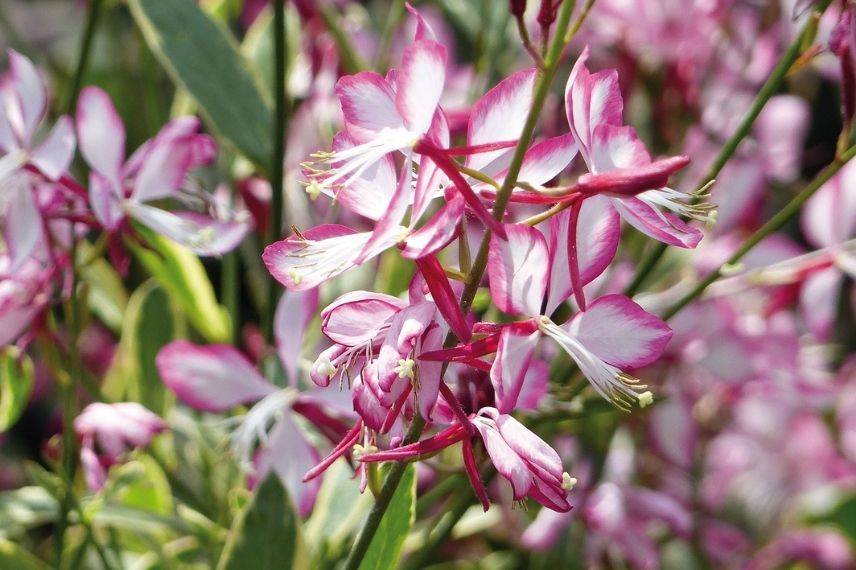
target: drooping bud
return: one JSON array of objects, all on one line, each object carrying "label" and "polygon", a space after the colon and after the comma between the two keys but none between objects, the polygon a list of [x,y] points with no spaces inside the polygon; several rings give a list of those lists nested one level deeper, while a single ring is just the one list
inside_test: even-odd
[{"label": "drooping bud", "polygon": [[512,16],[516,18],[522,18],[524,13],[526,9],[527,0],[509,0],[509,11]]}]

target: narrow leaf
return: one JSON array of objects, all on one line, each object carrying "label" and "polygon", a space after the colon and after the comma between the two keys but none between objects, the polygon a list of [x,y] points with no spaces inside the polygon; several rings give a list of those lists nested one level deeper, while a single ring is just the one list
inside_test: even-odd
[{"label": "narrow leaf", "polygon": [[271,108],[261,93],[254,73],[239,53],[234,37],[202,10],[194,0],[129,0],[131,11],[149,46],[176,83],[193,97],[212,128],[220,138],[257,164],[265,164],[271,155],[270,140]]},{"label": "narrow leaf", "polygon": [[12,427],[20,417],[26,407],[33,388],[34,374],[32,360],[26,355],[22,355],[18,348],[10,346],[3,349],[0,353],[0,432],[6,431]]},{"label": "narrow leaf", "polygon": [[193,327],[210,343],[228,342],[231,333],[229,316],[227,310],[218,304],[213,287],[200,260],[191,252],[168,239],[140,226],[134,228],[144,236],[148,244],[148,248],[129,242],[129,246],[138,260],[153,277],[164,287],[170,298],[188,319]]},{"label": "narrow leaf", "polygon": [[218,570],[242,570],[246,568],[260,570],[303,567],[309,563],[301,548],[300,523],[286,491],[275,474],[270,474],[258,487],[252,499],[236,519],[218,565]]},{"label": "narrow leaf", "polygon": [[386,513],[379,526],[360,566],[360,570],[384,570],[397,567],[404,542],[415,519],[416,485],[415,469],[413,465],[409,465],[405,471],[400,483],[393,496]]},{"label": "narrow leaf", "polygon": [[176,337],[176,321],[169,298],[164,290],[154,281],[147,281],[131,295],[123,324],[118,354],[108,373],[105,383],[105,392],[114,399],[126,399],[138,402],[159,414],[164,414],[167,402],[167,392],[155,365],[155,359],[160,349]]}]

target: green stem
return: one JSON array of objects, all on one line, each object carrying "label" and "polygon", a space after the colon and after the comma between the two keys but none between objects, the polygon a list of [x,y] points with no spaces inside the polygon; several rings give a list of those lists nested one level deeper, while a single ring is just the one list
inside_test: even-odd
[{"label": "green stem", "polygon": [[732,266],[737,263],[750,251],[764,239],[778,230],[798,213],[806,201],[812,196],[850,160],[856,155],[856,146],[853,146],[838,157],[815,177],[804,189],[759,229],[751,235],[735,253],[725,262],[699,282],[696,287],[677,302],[664,315],[665,320],[671,318],[704,292],[706,288],[722,276],[724,267]]},{"label": "green stem", "polygon": [[[285,8],[283,0],[273,1],[274,9],[273,25],[274,29],[274,77],[275,121],[273,131],[273,154],[271,158],[271,179],[272,195],[267,243],[269,244],[280,238],[283,221],[284,193],[284,163],[287,113],[286,86]],[[278,283],[271,277],[268,283],[268,302],[264,320],[264,332],[269,345],[273,343],[273,317],[279,291]]]},{"label": "green stem", "polygon": [[389,10],[388,16],[382,34],[378,51],[376,55],[374,69],[381,73],[385,71],[388,65],[388,59],[391,45],[394,33],[398,27],[404,15],[406,0],[395,0]]},{"label": "green stem", "polygon": [[[735,131],[722,148],[697,186],[696,192],[714,181],[723,168],[734,155],[740,144],[749,133],[755,121],[771,97],[777,92],[791,68],[803,52],[805,40],[813,30],[813,19],[820,16],[830,4],[832,0],[822,0],[815,7],[813,12],[799,34],[784,53],[753,101],[751,106]],[[633,296],[643,284],[663,256],[668,246],[659,242],[640,263],[633,279],[624,291],[626,295]]]},{"label": "green stem", "polygon": [[[531,107],[503,183],[497,194],[492,214],[496,220],[501,220],[520,171],[525,153],[531,141],[536,125],[566,44],[570,39],[566,35],[575,4],[575,0],[564,0],[552,44],[545,60],[546,67],[538,78]],[[345,570],[355,570],[359,567],[385,513],[407,466],[406,462],[398,462],[393,465],[385,480],[380,493],[352,548],[345,565]],[[462,294],[461,307],[464,314],[468,312],[477,291],[486,267],[488,250],[491,234],[487,231],[482,241],[468,281]],[[404,446],[418,440],[425,426],[425,421],[418,413],[414,418],[403,443]],[[446,340],[446,346],[456,338],[450,333]]]},{"label": "green stem", "polygon": [[424,568],[432,556],[436,555],[438,550],[449,538],[454,528],[472,504],[472,498],[470,493],[463,493],[455,497],[449,510],[444,513],[434,529],[429,534],[425,543],[407,562],[404,568],[413,569]]},{"label": "green stem", "polygon": [[[71,261],[71,280],[70,297],[65,306],[65,324],[69,332],[68,369],[70,374],[57,378],[62,408],[63,433],[62,476],[66,484],[63,498],[60,504],[60,516],[55,529],[54,555],[57,567],[61,566],[65,542],[66,531],[69,525],[69,515],[76,502],[73,486],[77,464],[77,444],[74,432],[73,421],[77,413],[74,380],[83,376],[78,344],[82,320],[78,301],[79,277],[77,267],[78,247],[75,225],[72,221],[69,225],[71,243],[69,253]],[[86,69],[103,0],[93,0],[89,6],[85,28],[81,42],[75,74],[72,79],[71,88],[66,106],[66,112],[73,113]]]},{"label": "green stem", "polygon": [[91,51],[92,44],[94,39],[94,34],[103,4],[103,0],[92,0],[89,4],[85,29],[82,37],[76,69],[72,81],[65,109],[69,113],[73,113],[82,84]]},{"label": "green stem", "polygon": [[341,61],[341,65],[345,73],[352,74],[369,68],[355,49],[350,41],[346,33],[339,24],[337,14],[331,7],[328,2],[325,0],[317,3],[318,10],[328,30],[332,36],[336,44]]},{"label": "green stem", "polygon": [[[353,546],[345,565],[345,570],[357,570],[360,565],[383,518],[391,500],[403,476],[408,464],[404,462],[399,462],[392,465],[366,521]],[[407,445],[418,440],[425,425],[425,420],[417,413],[401,445]]]}]

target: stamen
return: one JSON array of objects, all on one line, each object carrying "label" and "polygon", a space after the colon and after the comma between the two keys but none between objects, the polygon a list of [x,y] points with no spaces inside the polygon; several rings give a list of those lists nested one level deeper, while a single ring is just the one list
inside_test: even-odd
[{"label": "stamen", "polygon": [[570,476],[568,472],[563,472],[562,477],[562,481],[561,488],[567,491],[571,491],[579,481],[575,478]]}]

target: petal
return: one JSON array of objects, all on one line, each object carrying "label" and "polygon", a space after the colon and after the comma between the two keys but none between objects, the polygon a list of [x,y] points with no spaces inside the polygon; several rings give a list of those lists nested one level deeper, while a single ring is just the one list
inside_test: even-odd
[{"label": "petal", "polygon": [[29,143],[39,123],[45,114],[47,103],[47,93],[42,79],[37,70],[30,60],[10,48],[8,52],[9,64],[9,78],[11,82],[11,86],[17,96],[20,107],[21,135],[22,140],[25,144]]},{"label": "petal", "polygon": [[829,340],[836,318],[843,279],[843,273],[836,267],[830,267],[820,271],[814,272],[805,280],[800,289],[799,302],[800,312],[809,330],[818,341],[825,342]]},{"label": "petal", "polygon": [[594,197],[584,200],[578,221],[576,241],[581,283],[585,285],[591,282],[601,274],[614,259],[620,237],[620,217],[607,198]]},{"label": "petal", "polygon": [[267,246],[262,256],[264,262],[272,276],[290,290],[303,290],[313,288],[355,266],[357,258],[371,236],[369,232],[357,234],[349,228],[339,225],[322,225],[301,234],[297,234]]},{"label": "petal", "polygon": [[[566,134],[538,142],[527,150],[518,177],[518,181],[526,182],[534,186],[539,186],[545,184],[557,176],[569,166],[578,152],[578,148],[571,134]],[[504,179],[504,175],[500,177]]]},{"label": "petal", "polygon": [[522,458],[530,463],[539,467],[545,472],[559,481],[562,479],[563,469],[561,459],[556,451],[552,447],[510,415],[499,415],[496,419],[496,424],[503,438],[514,451]]},{"label": "petal", "polygon": [[[520,136],[531,106],[535,78],[537,73],[536,69],[524,69],[504,79],[484,95],[472,108],[467,131],[467,145],[474,145],[517,140]],[[470,155],[467,160],[468,167],[481,170],[494,162],[488,173],[495,173],[507,167],[504,163],[506,159],[496,162],[501,157],[510,157],[512,149],[506,149]]]},{"label": "petal", "polygon": [[170,197],[182,186],[195,158],[192,142],[192,135],[187,137],[162,141],[156,140],[147,154],[135,178],[132,198],[137,201],[143,202]]},{"label": "petal", "polygon": [[494,235],[491,240],[488,261],[488,272],[491,295],[498,308],[506,313],[536,316],[541,313],[541,305],[546,289],[549,270],[549,260],[546,241],[540,231],[523,225],[509,224],[505,226],[508,238],[505,242]]},{"label": "petal", "polygon": [[[443,363],[437,362],[421,361],[419,365],[419,381],[416,391],[416,398],[422,417],[430,421],[436,404],[442,379]],[[445,334],[444,329],[440,327],[433,327],[426,335],[422,343],[421,350],[426,351],[436,350],[442,347]]]},{"label": "petal", "polygon": [[535,348],[540,337],[540,332],[536,331],[530,334],[518,334],[510,327],[505,327],[501,333],[495,359],[490,371],[490,377],[495,393],[496,406],[500,413],[509,413],[514,410]]},{"label": "petal", "polygon": [[77,103],[76,124],[79,148],[84,158],[91,168],[106,177],[115,185],[119,184],[120,172],[125,155],[125,130],[124,125],[109,97],[104,91],[96,87],[86,87],[81,92]]},{"label": "petal", "polygon": [[363,344],[375,338],[392,317],[396,313],[407,306],[403,301],[389,295],[360,291],[352,291],[341,296],[323,310],[321,314],[321,331],[334,342],[347,346],[355,346]]},{"label": "petal", "polygon": [[338,80],[335,90],[340,103],[349,135],[359,144],[370,140],[384,129],[400,129],[405,126],[396,106],[395,94],[386,80],[375,72],[361,72],[354,75],[344,76]]},{"label": "petal", "polygon": [[538,411],[544,398],[547,395],[549,387],[549,376],[550,368],[548,364],[542,360],[532,359],[525,374],[517,402],[517,410]]},{"label": "petal", "polygon": [[591,152],[592,172],[605,172],[618,169],[629,169],[647,166],[651,163],[651,158],[643,142],[639,138],[634,128],[627,126],[600,125],[593,131]]},{"label": "petal", "polygon": [[612,204],[624,220],[641,232],[661,242],[678,247],[691,249],[696,247],[703,237],[702,231],[688,225],[677,217],[667,212],[662,212],[653,206],[635,197],[612,199]]},{"label": "petal", "polygon": [[622,125],[623,102],[618,82],[617,70],[602,71],[591,75],[585,64],[590,53],[587,45],[573,67],[566,85],[565,94],[566,112],[570,129],[590,169],[592,165],[591,154],[592,136],[596,128],[601,125]]},{"label": "petal", "polygon": [[458,225],[464,213],[465,202],[462,196],[456,193],[424,226],[407,237],[402,254],[405,258],[416,259],[436,253],[450,243],[458,231]]},{"label": "petal", "polygon": [[[392,154],[388,154],[369,166],[357,176],[350,178],[347,183],[338,188],[334,195],[335,200],[348,210],[373,220],[379,220],[388,209],[397,186],[397,181],[394,158]],[[355,146],[352,138],[344,131],[336,135],[333,142],[333,150],[337,152],[351,148]],[[330,165],[335,168],[335,162]]]},{"label": "petal", "polygon": [[801,221],[802,229],[809,241],[817,247],[824,247],[839,243],[856,235],[856,192],[851,191],[856,185],[856,164],[850,163],[844,166],[839,174],[823,186],[806,204],[801,215]]},{"label": "petal", "polygon": [[697,436],[696,427],[690,407],[679,398],[672,398],[653,408],[650,413],[649,428],[653,447],[666,458],[675,464],[686,469],[692,465]]},{"label": "petal", "polygon": [[759,149],[764,159],[765,169],[771,177],[782,182],[792,181],[799,175],[803,146],[810,119],[810,109],[806,100],[796,95],[774,95],[766,104],[757,119],[754,126]]},{"label": "petal", "polygon": [[7,209],[3,231],[10,258],[8,272],[13,273],[17,272],[21,267],[32,255],[43,239],[43,221],[34,199],[33,190],[25,176],[18,177],[3,190],[9,194]]},{"label": "petal", "polygon": [[533,477],[525,463],[502,437],[494,421],[478,418],[473,423],[480,433],[492,462],[499,473],[511,483],[515,500],[523,500],[527,495],[532,485]]},{"label": "petal", "polygon": [[158,233],[175,241],[198,255],[207,256],[220,255],[229,251],[238,245],[250,228],[249,223],[244,223],[215,220],[207,216],[192,212],[169,212],[156,207],[131,201],[127,201],[125,207],[130,216]]},{"label": "petal", "polygon": [[301,517],[306,517],[310,514],[323,480],[320,476],[304,483],[303,476],[320,460],[320,456],[303,435],[300,429],[292,418],[292,411],[286,410],[274,426],[255,459],[255,478],[260,481],[271,468],[278,477],[294,502],[296,510]]},{"label": "petal", "polygon": [[319,292],[316,288],[304,291],[285,291],[278,302],[274,318],[274,334],[278,355],[287,373],[290,384],[296,387],[298,382],[298,362],[302,351],[305,332],[318,307]]},{"label": "petal", "polygon": [[446,62],[446,49],[434,40],[421,40],[413,43],[405,48],[398,73],[395,98],[396,106],[409,131],[420,134],[426,133],[430,127],[444,87]]},{"label": "petal", "polygon": [[196,212],[171,212],[175,217],[181,220],[181,225],[186,231],[172,238],[200,256],[220,256],[233,250],[237,247],[252,228],[252,218],[247,218],[242,221],[236,220],[221,220]]},{"label": "petal", "polygon": [[40,170],[50,180],[57,180],[67,171],[74,154],[75,142],[74,131],[71,119],[66,116],[61,116],[45,139],[30,155],[30,162]]},{"label": "petal", "polygon": [[121,204],[121,199],[118,194],[118,188],[104,176],[94,170],[90,172],[89,185],[89,199],[93,212],[98,220],[107,231],[113,231],[118,228],[120,222],[125,216]]},{"label": "petal", "polygon": [[360,264],[373,257],[377,256],[394,244],[398,243],[403,237],[404,232],[401,225],[407,210],[411,203],[413,194],[411,181],[412,163],[412,154],[408,154],[403,164],[395,191],[386,205],[385,211],[377,221],[371,236],[358,257],[356,262]]},{"label": "petal", "polygon": [[202,411],[219,412],[227,410],[237,405],[258,400],[276,391],[276,387],[265,380],[250,361],[241,353],[229,345],[219,345],[199,346],[179,339],[162,348],[155,359],[158,371],[165,385],[179,397],[185,404]]},{"label": "petal", "polygon": [[413,8],[408,2],[405,5],[412,18],[416,21],[415,40],[418,41],[425,39],[430,40],[437,41],[436,33],[423,17],[417,9]]},{"label": "petal", "polygon": [[566,327],[573,336],[590,351],[609,364],[621,368],[634,368],[647,365],[659,358],[672,336],[672,330],[658,317],[647,312],[627,297],[620,295],[606,295],[591,303],[586,311],[576,314]]}]

